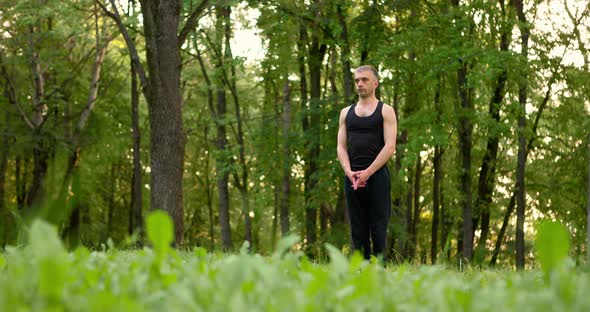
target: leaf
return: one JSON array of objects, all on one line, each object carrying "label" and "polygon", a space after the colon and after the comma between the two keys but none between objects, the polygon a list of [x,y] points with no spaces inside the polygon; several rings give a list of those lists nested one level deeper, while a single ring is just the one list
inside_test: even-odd
[{"label": "leaf", "polygon": [[327,249],[330,259],[330,265],[333,271],[334,271],[338,273],[345,273],[348,271],[349,263],[345,256],[335,247],[329,244],[325,244],[325,248]]},{"label": "leaf", "polygon": [[297,235],[293,234],[287,236],[283,238],[278,242],[274,252],[273,254],[273,258],[278,258],[280,257],[289,250],[296,244],[300,241],[300,237]]},{"label": "leaf", "polygon": [[152,245],[155,251],[159,254],[166,253],[169,248],[171,243],[173,239],[173,224],[171,219],[169,215],[165,212],[161,210],[156,210],[148,215],[146,223],[147,231],[148,238]]},{"label": "leaf", "polygon": [[546,276],[558,266],[567,258],[570,246],[569,234],[565,226],[560,223],[551,221],[543,221],[540,225],[537,232],[537,236],[535,241],[535,245],[539,262]]}]

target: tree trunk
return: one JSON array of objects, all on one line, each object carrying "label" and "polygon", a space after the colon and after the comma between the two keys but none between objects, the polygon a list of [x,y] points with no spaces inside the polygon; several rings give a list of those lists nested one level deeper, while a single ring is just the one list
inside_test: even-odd
[{"label": "tree trunk", "polygon": [[490,262],[490,266],[495,266],[502,243],[505,233],[507,227],[512,213],[514,211],[515,203],[515,195],[513,194],[511,198],[508,206],[505,213],[502,224],[501,228],[498,234],[495,246]]},{"label": "tree trunk", "polygon": [[15,161],[15,175],[16,193],[17,207],[20,212],[25,207],[27,190],[26,184],[27,170],[27,159],[22,159],[20,155],[17,155]]},{"label": "tree trunk", "polygon": [[[477,213],[474,218],[474,222],[473,231],[475,231],[479,222],[477,218],[481,218],[481,232],[477,247],[477,258],[481,261],[485,257],[486,247],[490,224],[490,206],[492,202],[492,196],[495,185],[495,173],[499,141],[499,135],[494,128],[489,132],[487,145],[479,175],[476,208]],[[500,108],[503,101],[505,90],[505,86],[507,79],[507,70],[505,67],[498,76],[494,90],[493,96],[489,104],[489,114],[496,124],[500,124]],[[509,50],[510,37],[512,28],[503,26],[501,32],[500,51],[505,52]],[[504,0],[500,0],[500,5],[504,19],[506,15],[505,12]]]},{"label": "tree trunk", "polygon": [[[437,144],[434,151],[433,166],[434,177],[433,178],[433,216],[431,230],[431,260],[432,264],[435,264],[437,259],[438,245],[438,239],[440,207],[440,194],[442,175],[442,156],[443,150],[441,146]],[[442,113],[441,100],[441,91],[443,87],[443,76],[439,76],[434,99],[434,103],[436,114],[436,125],[441,126]]]},{"label": "tree trunk", "polygon": [[[308,60],[310,79],[310,96],[309,123],[310,127],[308,132],[310,139],[307,145],[307,154],[306,165],[305,178],[306,182],[304,194],[306,203],[306,237],[308,246],[314,246],[317,237],[316,230],[318,206],[313,200],[312,192],[318,183],[318,176],[316,172],[319,166],[320,146],[320,121],[321,81],[321,74],[322,64],[327,47],[325,44],[320,43],[320,39],[317,32],[313,31]],[[318,4],[320,3],[315,3],[315,13],[318,18],[320,14]]]},{"label": "tree trunk", "polygon": [[291,185],[290,181],[291,171],[291,160],[290,137],[291,111],[290,94],[291,90],[288,78],[287,76],[284,77],[283,98],[283,153],[284,161],[283,168],[282,191],[282,199],[280,203],[280,217],[281,233],[284,238],[290,231],[289,211],[290,207],[290,201]]},{"label": "tree trunk", "polygon": [[[516,240],[516,265],[517,269],[524,269],[525,263],[525,242],[524,229],[525,207],[525,178],[526,148],[526,136],[525,132],[526,126],[526,106],[528,81],[527,83],[528,74],[527,76],[528,65],[523,70],[521,79],[519,79],[519,102],[520,106],[518,124],[518,163],[517,172],[516,195],[517,217]],[[523,61],[528,64],[528,49],[529,29],[523,9],[523,4],[522,0],[514,0],[513,3],[516,9],[518,18],[520,23],[519,27],[521,34],[521,56]]]},{"label": "tree trunk", "polygon": [[135,231],[138,235],[138,241],[139,245],[143,245],[143,219],[142,215],[143,203],[142,186],[141,149],[141,136],[139,122],[139,114],[138,110],[139,102],[139,93],[137,79],[137,71],[133,60],[131,60],[131,106],[133,150],[133,172],[132,183],[131,206],[130,223],[129,232],[130,236]]},{"label": "tree trunk", "polygon": [[431,230],[431,260],[432,264],[435,264],[437,259],[438,243],[438,238],[440,207],[440,186],[442,178],[442,148],[439,146],[435,146],[433,165],[434,176],[433,181],[433,216]]},{"label": "tree trunk", "polygon": [[[5,190],[6,172],[8,160],[9,148],[9,143],[10,139],[8,134],[4,134],[6,135],[2,135],[2,142],[0,146],[0,247],[3,248],[6,243],[7,234],[7,228],[8,212],[6,211],[5,198]],[[8,129],[10,118],[9,111],[5,111],[5,125]]]},{"label": "tree trunk", "polygon": [[343,6],[346,1],[342,1],[337,4],[337,12],[338,22],[341,28],[340,37],[340,43],[339,45],[341,49],[340,58],[342,69],[342,74],[344,89],[344,102],[346,106],[353,101],[354,91],[354,87],[353,76],[351,70],[351,60],[350,62],[351,54],[349,41],[348,34],[348,26],[346,22],[346,18],[345,13],[347,8]]},{"label": "tree trunk", "polygon": [[467,64],[461,62],[461,66],[457,73],[458,79],[458,89],[460,98],[459,119],[458,131],[459,135],[459,145],[462,162],[460,170],[463,214],[463,224],[462,228],[463,234],[462,240],[463,244],[461,257],[469,261],[471,260],[473,251],[472,198],[471,183],[472,185],[471,170],[472,126],[470,116],[472,108],[467,85]]},{"label": "tree trunk", "polygon": [[239,156],[238,160],[240,164],[241,175],[234,174],[235,181],[240,191],[244,218],[245,240],[248,241],[250,250],[252,247],[252,230],[248,194],[248,169],[245,154],[243,122],[243,115],[239,100],[236,83],[236,72],[231,49],[230,40],[232,35],[231,31],[232,27],[230,17],[232,9],[228,6],[224,6],[224,30],[225,46],[224,59],[228,64],[232,76],[225,75],[227,84],[230,89],[234,103],[237,126],[237,130],[236,139],[238,144]]},{"label": "tree trunk", "polygon": [[[405,219],[405,228],[407,236],[404,251],[404,258],[410,261],[413,259],[413,255],[412,251],[414,247],[413,234],[412,236],[413,214],[414,206],[413,197],[413,185],[414,187],[413,179],[410,166],[407,172],[407,182],[408,188],[406,193],[406,197],[405,204],[406,202]],[[407,133],[405,129],[404,132]]]},{"label": "tree trunk", "polygon": [[587,261],[590,261],[590,134],[588,134],[588,166],[587,171],[588,169],[587,192],[587,257]]},{"label": "tree trunk", "polygon": [[[216,119],[217,135],[216,146],[218,150],[218,155],[216,160],[217,185],[219,197],[219,218],[221,230],[222,250],[228,251],[232,248],[231,230],[229,216],[230,211],[229,192],[228,186],[229,178],[228,161],[224,155],[228,145],[225,122],[227,110],[226,97],[226,92],[224,86],[223,73],[224,69],[223,58],[219,52],[215,62],[215,72],[217,87],[217,96]],[[221,7],[217,9],[216,44],[215,44],[217,51],[222,51],[224,27],[225,15],[225,8]]]},{"label": "tree trunk", "polygon": [[113,218],[115,206],[116,179],[117,165],[113,163],[111,164],[109,189],[108,198],[108,204],[106,228],[106,234],[104,238],[105,242],[112,234],[113,222]]},{"label": "tree trunk", "polygon": [[417,241],[417,230],[421,208],[420,201],[420,185],[422,170],[422,165],[419,153],[416,164],[416,169],[414,183],[414,192],[413,197],[414,207],[412,222],[412,240],[413,244],[412,251],[412,258],[414,258],[416,254],[417,246],[418,242]]},{"label": "tree trunk", "polygon": [[178,36],[180,11],[181,4],[179,0],[160,1],[156,0],[140,0],[143,16],[149,77],[148,84],[148,97],[150,124],[151,193],[151,209],[162,209],[170,215],[174,223],[175,237],[175,246],[181,246],[183,239],[184,230],[183,219],[184,215],[183,208],[182,180],[184,168],[184,153],[186,138],[183,128],[182,113],[182,102],[180,86],[180,79],[181,63],[179,49],[181,43]]}]

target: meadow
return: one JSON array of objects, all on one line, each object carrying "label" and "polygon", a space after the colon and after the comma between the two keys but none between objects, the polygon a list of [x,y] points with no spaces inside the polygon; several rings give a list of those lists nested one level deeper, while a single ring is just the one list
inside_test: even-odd
[{"label": "meadow", "polygon": [[106,247],[101,251],[92,251],[82,247],[70,252],[65,249],[54,227],[42,221],[35,221],[28,230],[28,243],[18,247],[8,247],[0,256],[0,311],[520,311],[589,311],[590,276],[583,268],[577,267],[560,250],[559,245],[559,227],[546,230],[546,243],[541,236],[537,238],[537,245],[547,248],[539,254],[542,269],[522,271],[498,270],[482,270],[466,266],[463,271],[446,266],[384,265],[375,260],[366,262],[359,255],[345,256],[337,249],[327,244],[330,261],[325,263],[314,263],[292,247],[298,242],[298,237],[288,237],[280,241],[274,253],[270,257],[247,253],[247,247],[234,254],[208,253],[202,248],[181,251],[169,247],[173,237],[171,221],[163,212],[148,216],[147,228],[150,247],[132,251]]}]

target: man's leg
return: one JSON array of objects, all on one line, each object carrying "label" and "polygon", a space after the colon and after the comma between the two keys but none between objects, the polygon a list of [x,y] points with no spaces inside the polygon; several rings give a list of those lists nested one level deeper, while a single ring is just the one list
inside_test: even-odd
[{"label": "man's leg", "polygon": [[361,204],[366,191],[364,188],[359,189],[356,191],[353,189],[352,184],[345,176],[345,184],[344,182],[346,202],[349,215],[349,219],[351,231],[352,244],[353,250],[357,250],[361,252],[365,259],[369,259],[371,250],[370,245],[369,222],[367,212]]},{"label": "man's leg", "polygon": [[381,255],[386,262],[386,257],[387,231],[391,215],[391,182],[388,168],[384,166],[371,177],[367,186],[368,196],[369,219],[371,238],[373,245],[372,254],[377,256]]}]

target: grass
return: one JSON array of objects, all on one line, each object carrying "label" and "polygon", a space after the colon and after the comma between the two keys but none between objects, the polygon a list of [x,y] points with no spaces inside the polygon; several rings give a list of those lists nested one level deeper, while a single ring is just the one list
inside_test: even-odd
[{"label": "grass", "polygon": [[191,251],[178,251],[164,247],[169,233],[153,235],[165,235],[154,247],[135,251],[111,250],[98,252],[80,248],[72,252],[65,250],[54,228],[37,220],[31,228],[29,243],[25,246],[7,249],[0,256],[0,311],[267,311],[549,311],[590,311],[590,301],[586,298],[590,290],[590,276],[572,265],[566,259],[546,274],[539,270],[522,272],[473,270],[460,272],[440,266],[416,266],[406,265],[386,267],[362,260],[360,256],[345,257],[335,248],[327,246],[331,262],[324,264],[311,263],[301,253],[289,250],[296,240],[291,237],[281,242],[276,252],[268,257],[244,253],[230,254],[212,254],[199,247]]}]

